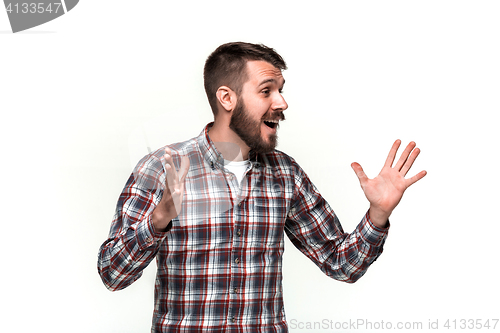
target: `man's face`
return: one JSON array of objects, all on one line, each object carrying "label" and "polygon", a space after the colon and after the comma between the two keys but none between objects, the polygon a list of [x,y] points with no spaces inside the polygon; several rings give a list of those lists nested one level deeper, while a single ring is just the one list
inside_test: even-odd
[{"label": "man's face", "polygon": [[284,79],[280,70],[269,63],[264,61],[247,61],[247,69],[248,81],[244,83],[241,94],[238,98],[238,102],[233,112],[229,126],[245,143],[251,149],[260,153],[272,151],[277,146],[277,134],[278,122],[285,119],[283,112],[288,106],[282,95],[281,95],[284,83]]}]

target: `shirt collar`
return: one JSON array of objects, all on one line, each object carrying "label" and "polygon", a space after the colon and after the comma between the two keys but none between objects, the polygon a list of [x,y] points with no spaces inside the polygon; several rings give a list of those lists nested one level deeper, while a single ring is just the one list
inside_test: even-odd
[{"label": "shirt collar", "polygon": [[[224,169],[224,159],[221,153],[216,149],[215,145],[208,134],[210,129],[214,123],[208,123],[198,137],[198,145],[203,156],[204,156],[205,160],[212,169],[218,168],[220,169]],[[259,154],[258,154],[250,150],[249,155],[249,160],[253,166],[258,166]]]}]

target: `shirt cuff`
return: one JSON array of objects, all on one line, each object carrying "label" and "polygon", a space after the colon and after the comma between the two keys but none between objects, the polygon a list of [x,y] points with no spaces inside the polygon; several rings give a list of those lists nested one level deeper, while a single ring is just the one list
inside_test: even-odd
[{"label": "shirt cuff", "polygon": [[140,250],[152,250],[149,248],[154,248],[162,242],[166,237],[168,231],[162,232],[156,231],[152,222],[152,216],[150,215],[138,224],[136,231],[136,237]]},{"label": "shirt cuff", "polygon": [[383,245],[387,237],[390,225],[390,221],[387,221],[387,226],[383,228],[376,226],[370,219],[368,211],[359,226],[359,232],[363,240],[373,246],[378,247]]}]

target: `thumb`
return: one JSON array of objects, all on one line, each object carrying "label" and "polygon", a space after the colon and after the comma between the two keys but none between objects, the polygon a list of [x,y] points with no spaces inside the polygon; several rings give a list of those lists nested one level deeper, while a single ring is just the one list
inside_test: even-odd
[{"label": "thumb", "polygon": [[350,165],[356,174],[361,184],[362,184],[368,180],[368,178],[365,173],[363,169],[359,163],[355,162]]}]

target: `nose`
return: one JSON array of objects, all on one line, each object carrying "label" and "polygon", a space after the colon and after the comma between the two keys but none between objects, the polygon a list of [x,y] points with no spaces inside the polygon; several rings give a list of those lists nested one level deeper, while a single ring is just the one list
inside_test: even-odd
[{"label": "nose", "polygon": [[288,107],[288,105],[285,100],[281,93],[278,93],[276,98],[273,104],[273,110],[276,111],[285,111]]}]

